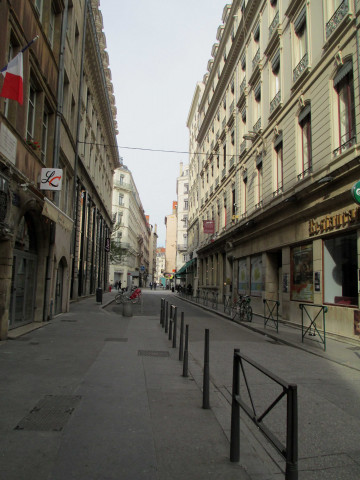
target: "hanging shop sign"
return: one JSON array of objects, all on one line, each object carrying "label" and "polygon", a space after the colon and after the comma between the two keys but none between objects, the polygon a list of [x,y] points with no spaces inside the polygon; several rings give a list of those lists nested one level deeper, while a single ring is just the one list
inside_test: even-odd
[{"label": "hanging shop sign", "polygon": [[215,232],[215,224],[214,220],[203,220],[203,230],[205,234],[214,234]]},{"label": "hanging shop sign", "polygon": [[345,211],[341,213],[337,213],[333,215],[328,215],[318,220],[311,219],[309,222],[309,235],[312,236],[333,231],[334,230],[348,227],[349,225],[360,221],[360,207],[351,209]]},{"label": "hanging shop sign", "polygon": [[40,190],[44,190],[61,191],[62,187],[62,181],[63,169],[45,168],[41,169]]},{"label": "hanging shop sign", "polygon": [[352,187],[351,192],[351,194],[355,202],[360,205],[360,181],[359,181]]}]

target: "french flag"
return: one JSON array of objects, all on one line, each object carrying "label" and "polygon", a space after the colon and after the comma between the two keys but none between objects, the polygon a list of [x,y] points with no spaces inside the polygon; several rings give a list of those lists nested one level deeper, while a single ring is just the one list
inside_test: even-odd
[{"label": "french flag", "polygon": [[0,72],[5,76],[0,96],[1,97],[16,100],[21,106],[23,103],[23,53],[21,52],[13,58]]}]

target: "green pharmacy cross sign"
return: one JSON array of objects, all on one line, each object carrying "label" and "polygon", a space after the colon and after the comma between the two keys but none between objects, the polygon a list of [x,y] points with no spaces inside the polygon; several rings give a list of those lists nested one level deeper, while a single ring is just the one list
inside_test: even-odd
[{"label": "green pharmacy cross sign", "polygon": [[351,193],[353,198],[356,203],[360,205],[360,181],[358,181],[351,189]]}]

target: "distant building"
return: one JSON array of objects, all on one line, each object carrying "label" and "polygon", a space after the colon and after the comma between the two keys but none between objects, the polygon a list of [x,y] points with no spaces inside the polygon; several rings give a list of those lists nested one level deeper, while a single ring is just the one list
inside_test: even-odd
[{"label": "distant building", "polygon": [[162,284],[164,287],[166,283],[166,281],[164,276],[165,272],[165,248],[161,247],[160,247],[156,249],[156,271],[155,280],[158,284]]},{"label": "distant building", "polygon": [[[177,208],[176,212],[177,216],[177,230],[176,234],[177,238],[176,245],[176,263],[175,267],[177,272],[184,266],[188,259],[188,255],[187,251],[188,247],[188,233],[187,235],[189,204],[188,206],[189,183],[189,171],[187,166],[184,167],[182,161],[180,164],[180,174],[177,178],[176,190],[177,196]],[[180,277],[176,276],[176,283],[185,283],[185,273]]]},{"label": "distant building", "polygon": [[118,252],[121,258],[113,259],[110,265],[110,284],[121,282],[123,288],[130,285],[146,286],[149,275],[152,275],[152,261],[153,254],[149,254],[154,247],[154,241],[156,244],[156,225],[154,233],[148,222],[148,217],[145,216],[140,197],[130,170],[124,164],[114,172],[114,186],[112,198],[112,208],[114,225],[112,239],[115,245],[114,252]]},{"label": "distant building", "polygon": [[176,247],[177,225],[177,202],[174,200],[172,208],[173,212],[165,217],[166,232],[165,257],[165,275],[168,284],[174,284],[174,277],[176,270]]}]

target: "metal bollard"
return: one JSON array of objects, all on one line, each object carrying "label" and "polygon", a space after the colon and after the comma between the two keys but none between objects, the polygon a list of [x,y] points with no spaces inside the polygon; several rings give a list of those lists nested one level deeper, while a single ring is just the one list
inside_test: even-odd
[{"label": "metal bollard", "polygon": [[168,339],[171,340],[172,340],[172,334],[173,326],[173,322],[174,321],[170,320],[169,325],[169,332]]},{"label": "metal bollard", "polygon": [[173,340],[172,347],[175,348],[176,348],[177,344],[177,306],[174,306],[173,323]]},{"label": "metal bollard", "polygon": [[167,301],[166,301],[165,318],[165,333],[168,333],[168,319],[169,309],[169,305]]},{"label": "metal bollard", "polygon": [[161,299],[160,316],[160,325],[163,326],[164,309],[164,300],[162,297]]},{"label": "metal bollard", "polygon": [[290,383],[287,398],[287,410],[288,414],[287,418],[286,451],[286,469],[285,480],[298,480],[298,415],[297,392],[297,386]]},{"label": "metal bollard", "polygon": [[210,390],[209,387],[210,383],[209,366],[209,329],[205,329],[205,334],[204,357],[204,361],[203,384],[203,403],[202,408],[205,409],[210,409],[209,394]]},{"label": "metal bollard", "polygon": [[181,320],[180,333],[180,337],[179,356],[179,361],[183,361],[184,347],[184,312],[181,312]]},{"label": "metal bollard", "polygon": [[239,462],[240,458],[240,406],[236,399],[240,392],[240,369],[239,362],[237,358],[237,354],[241,351],[238,349],[234,349],[233,366],[233,374],[232,397],[231,420],[230,455],[230,462]]},{"label": "metal bollard", "polygon": [[188,345],[189,329],[189,325],[186,325],[185,332],[185,348],[184,352],[183,369],[183,377],[188,377]]}]

